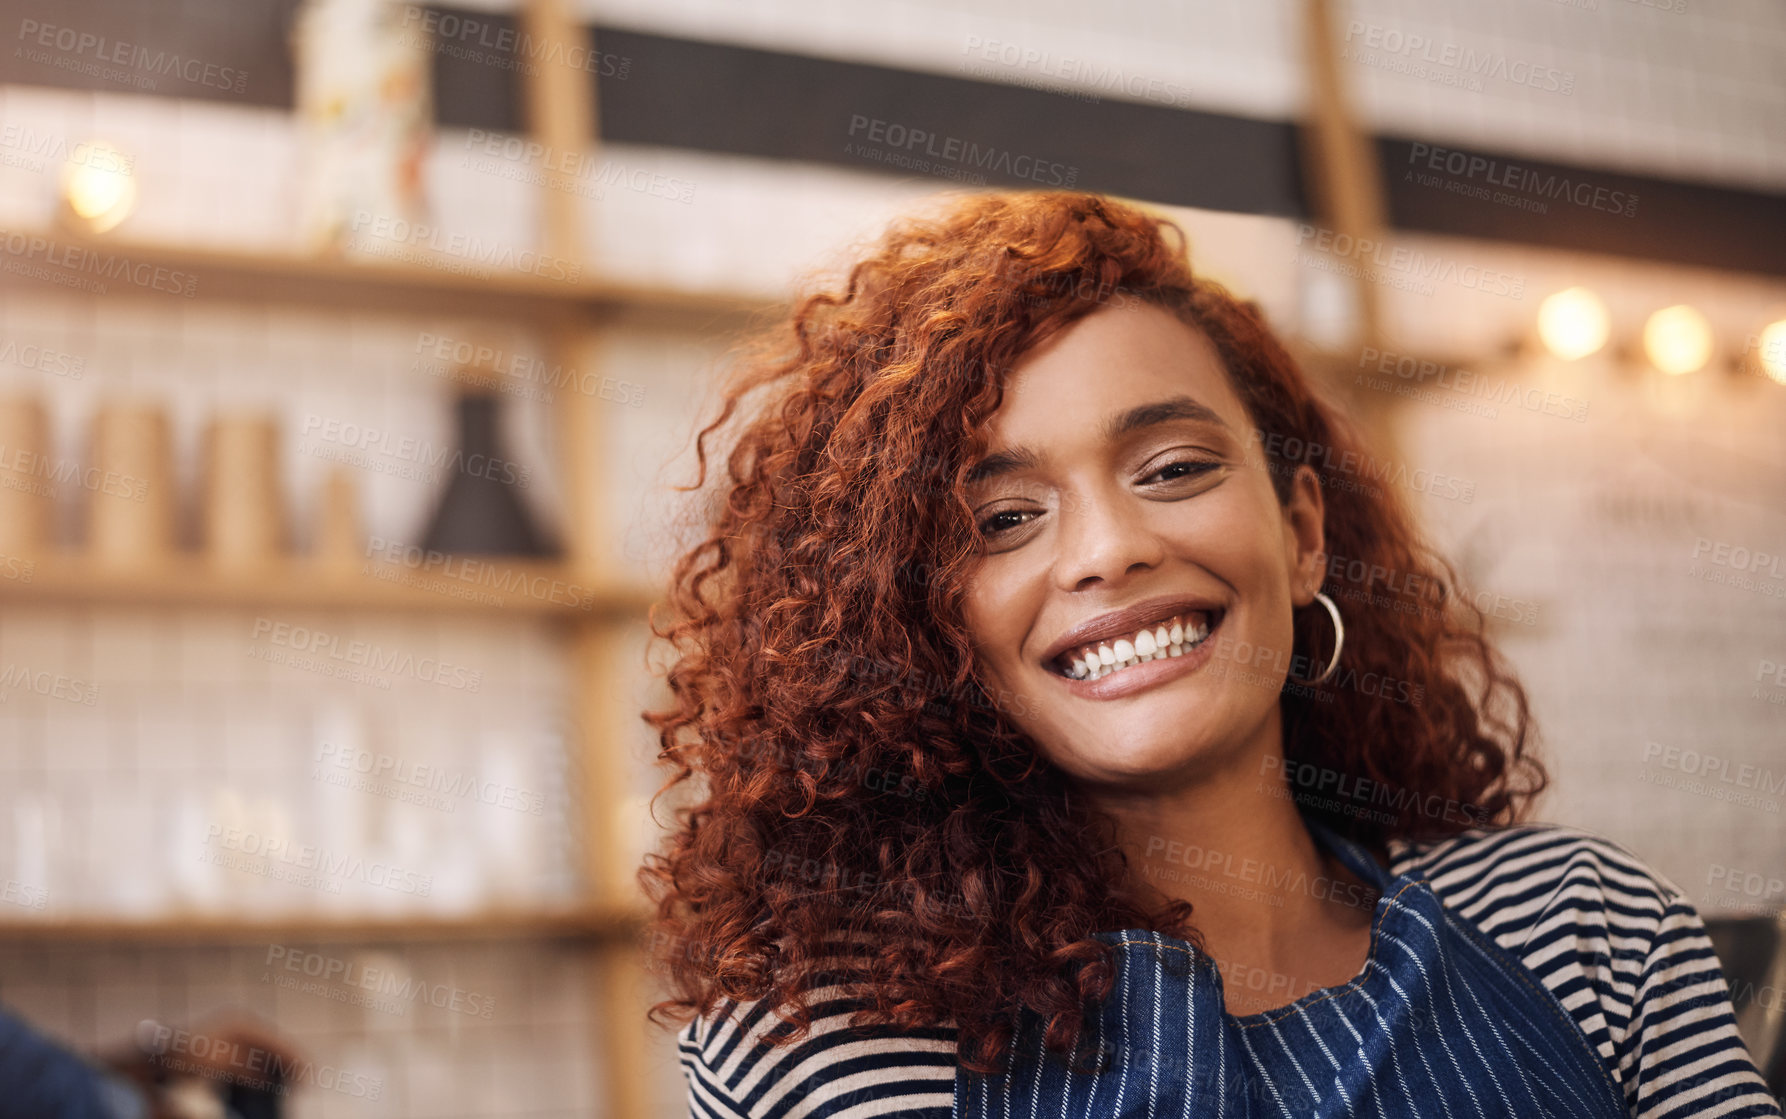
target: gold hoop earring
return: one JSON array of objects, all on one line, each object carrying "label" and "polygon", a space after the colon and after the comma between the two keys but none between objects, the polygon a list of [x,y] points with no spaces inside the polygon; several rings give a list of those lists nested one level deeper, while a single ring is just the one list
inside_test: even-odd
[{"label": "gold hoop earring", "polygon": [[1324,606],[1332,621],[1335,632],[1335,645],[1324,671],[1318,676],[1311,679],[1301,679],[1292,675],[1288,677],[1289,683],[1301,686],[1315,686],[1326,682],[1337,669],[1345,637],[1344,627],[1338,608],[1331,598],[1323,592],[1317,591],[1314,596],[1315,600]]}]

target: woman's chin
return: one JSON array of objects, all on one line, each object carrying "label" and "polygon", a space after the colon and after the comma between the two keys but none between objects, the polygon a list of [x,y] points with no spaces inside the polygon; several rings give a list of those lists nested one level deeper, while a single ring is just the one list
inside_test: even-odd
[{"label": "woman's chin", "polygon": [[1257,704],[1241,705],[1231,696],[1187,696],[1166,691],[1152,695],[1141,694],[1122,704],[1060,705],[1049,713],[1051,726],[1032,726],[1030,733],[1050,746],[1050,753],[1081,778],[1102,783],[1125,783],[1204,775],[1227,762],[1249,742],[1268,711],[1253,709]]}]

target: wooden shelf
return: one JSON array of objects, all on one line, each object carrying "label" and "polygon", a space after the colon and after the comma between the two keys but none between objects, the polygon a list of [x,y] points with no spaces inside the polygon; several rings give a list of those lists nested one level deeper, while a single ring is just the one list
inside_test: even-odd
[{"label": "wooden shelf", "polygon": [[52,554],[31,560],[27,577],[0,579],[0,601],[25,602],[233,607],[270,607],[411,612],[482,613],[597,618],[644,613],[657,595],[643,586],[592,577],[559,565],[499,558],[455,557],[450,568],[406,567],[382,564],[337,573],[295,560],[273,569],[239,573],[214,569],[195,557],[157,568],[127,569],[109,567],[82,556]]},{"label": "wooden shelf", "polygon": [[292,916],[261,919],[197,915],[138,920],[95,918],[8,920],[0,923],[0,943],[76,942],[83,943],[192,945],[266,943],[270,941],[329,942],[473,941],[484,940],[565,939],[612,941],[637,933],[647,919],[644,912],[588,909],[498,911],[463,916],[343,917]]},{"label": "wooden shelf", "polygon": [[[654,322],[674,327],[733,331],[781,305],[776,300],[738,293],[705,292],[630,283],[583,274],[573,279],[471,265],[456,256],[444,255],[427,263],[393,263],[275,251],[249,251],[110,237],[93,237],[60,230],[18,231],[52,246],[55,264],[40,262],[47,272],[104,283],[106,294],[135,294],[168,301],[180,299],[190,281],[190,297],[198,300],[254,301],[503,318]],[[47,285],[46,281],[0,273],[0,282]],[[148,277],[141,285],[121,276]],[[137,265],[161,269],[160,278]],[[79,287],[57,289],[78,293]]]}]

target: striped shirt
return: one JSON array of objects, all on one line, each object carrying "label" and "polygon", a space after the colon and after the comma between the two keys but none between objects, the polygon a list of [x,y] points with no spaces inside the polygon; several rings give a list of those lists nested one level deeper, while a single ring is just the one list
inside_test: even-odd
[{"label": "striped shirt", "polygon": [[[1475,830],[1431,844],[1390,843],[1391,873],[1422,878],[1443,905],[1521,961],[1565,1009],[1600,1058],[1631,1115],[1645,1119],[1781,1115],[1739,1037],[1720,967],[1696,911],[1678,889],[1612,842],[1561,827],[1529,825],[1497,830]],[[848,1028],[850,1013],[862,1005],[838,977],[812,993],[813,1027],[804,1041],[776,1048],[761,1040],[768,1030],[785,1027],[764,1005],[722,1003],[711,1017],[692,1021],[679,1035],[680,1060],[689,1089],[690,1114],[697,1119],[951,1119],[956,1075],[954,1029],[948,1024],[913,1032],[886,1027]]]}]

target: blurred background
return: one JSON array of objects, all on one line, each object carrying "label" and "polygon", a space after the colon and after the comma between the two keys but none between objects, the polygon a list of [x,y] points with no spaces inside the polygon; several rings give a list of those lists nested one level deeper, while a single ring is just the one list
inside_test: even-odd
[{"label": "blurred background", "polygon": [[[0,123],[0,1003],[79,1051],[97,1054],[246,1014],[279,1031],[304,1058],[284,1112],[296,1116],[667,1116],[685,1113],[672,1038],[639,1018],[651,991],[634,869],[657,840],[645,616],[681,532],[673,483],[690,479],[688,439],[739,332],[774,315],[801,277],[838,266],[895,215],[960,189],[1069,187],[1122,195],[1174,218],[1191,234],[1193,267],[1258,300],[1315,377],[1376,441],[1357,483],[1401,489],[1461,574],[1531,691],[1555,783],[1539,814],[1621,842],[1682,889],[1713,925],[1746,1041],[1781,1092],[1786,881],[1786,48],[1786,9],[1771,0],[1112,0],[1096,5],[1050,0],[537,0],[442,7],[379,0],[3,0]],[[1395,608],[1415,591],[1334,557],[1340,608]]]}]

